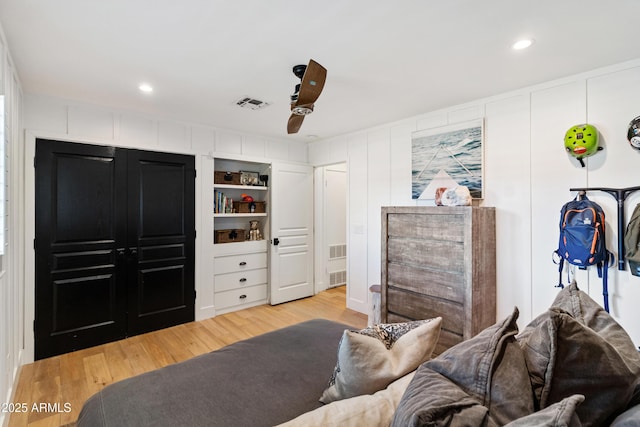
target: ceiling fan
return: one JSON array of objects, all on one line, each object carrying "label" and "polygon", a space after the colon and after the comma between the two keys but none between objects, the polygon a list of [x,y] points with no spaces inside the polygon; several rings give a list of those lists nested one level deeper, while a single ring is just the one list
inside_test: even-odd
[{"label": "ceiling fan", "polygon": [[288,121],[287,128],[288,134],[297,133],[301,126],[304,119],[304,116],[313,112],[314,104],[321,93],[326,79],[326,75],[327,71],[324,67],[313,60],[310,60],[308,65],[297,65],[293,67],[293,72],[297,77],[301,79],[301,83],[296,85],[295,92],[291,97],[291,109],[292,113]]}]

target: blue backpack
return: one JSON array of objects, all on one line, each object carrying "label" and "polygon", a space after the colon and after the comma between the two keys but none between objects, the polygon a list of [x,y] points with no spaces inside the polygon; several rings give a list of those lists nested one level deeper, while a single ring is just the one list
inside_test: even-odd
[{"label": "blue backpack", "polygon": [[605,242],[605,217],[604,212],[600,206],[583,195],[579,195],[562,207],[559,225],[560,231],[558,249],[554,252],[559,268],[559,287],[563,288],[562,273],[565,261],[582,269],[595,265],[598,269],[598,274],[603,280],[604,309],[609,312],[607,281],[608,277],[607,268],[615,262],[613,254],[607,250]]}]

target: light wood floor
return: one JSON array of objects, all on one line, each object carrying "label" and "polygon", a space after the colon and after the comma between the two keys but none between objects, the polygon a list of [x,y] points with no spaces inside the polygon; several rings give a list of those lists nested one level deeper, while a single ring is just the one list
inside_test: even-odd
[{"label": "light wood floor", "polygon": [[[29,410],[25,413],[12,413],[9,422],[10,427],[26,426],[31,427],[62,426],[75,421],[85,400],[108,384],[205,353],[240,340],[313,318],[324,318],[343,322],[355,328],[364,328],[368,320],[363,314],[347,309],[345,305],[346,298],[344,286],[321,292],[315,296],[275,306],[265,305],[218,316],[198,322],[192,322],[71,353],[37,361],[22,367],[12,403],[25,403]],[[49,411],[35,412],[31,410],[34,403],[58,404],[61,412],[55,413]],[[65,411],[70,404],[70,413]]]}]

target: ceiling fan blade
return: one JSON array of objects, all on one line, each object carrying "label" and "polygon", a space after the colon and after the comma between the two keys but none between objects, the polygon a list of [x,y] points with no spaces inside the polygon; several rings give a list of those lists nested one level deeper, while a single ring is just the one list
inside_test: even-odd
[{"label": "ceiling fan blade", "polygon": [[294,103],[298,106],[307,106],[314,103],[318,98],[322,91],[325,83],[327,71],[323,66],[311,59],[303,76],[297,101]]},{"label": "ceiling fan blade", "polygon": [[298,132],[303,122],[305,116],[301,115],[291,114],[290,118],[289,118],[287,126],[287,130],[288,134],[292,134]]}]

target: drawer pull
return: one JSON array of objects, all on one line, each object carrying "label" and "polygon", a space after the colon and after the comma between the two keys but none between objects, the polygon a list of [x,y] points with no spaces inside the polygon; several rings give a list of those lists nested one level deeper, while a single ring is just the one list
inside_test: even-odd
[{"label": "drawer pull", "polygon": [[239,282],[243,283],[247,281],[247,280],[246,278],[242,278],[238,280],[240,281]]},{"label": "drawer pull", "polygon": [[243,261],[238,264],[241,266],[245,266],[247,263],[244,261]]},{"label": "drawer pull", "polygon": [[240,295],[239,298],[239,299],[243,299],[247,298],[247,295],[243,294],[244,295]]}]

